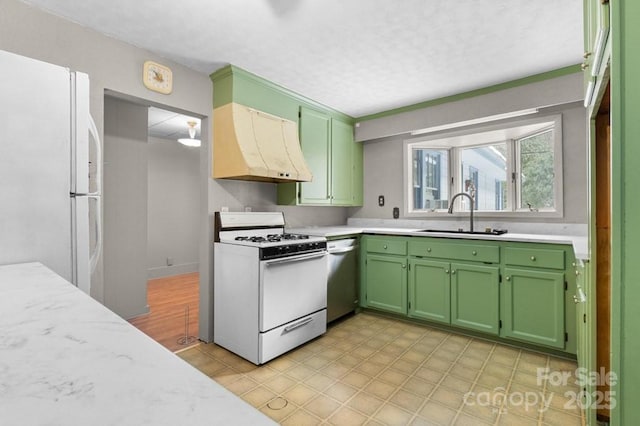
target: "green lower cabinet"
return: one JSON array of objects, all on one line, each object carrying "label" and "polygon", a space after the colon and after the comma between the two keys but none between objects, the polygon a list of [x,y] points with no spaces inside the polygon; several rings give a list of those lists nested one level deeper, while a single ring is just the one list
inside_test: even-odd
[{"label": "green lower cabinet", "polygon": [[420,259],[410,259],[409,264],[408,294],[409,302],[409,306],[408,313],[410,317],[424,319],[449,324],[451,319],[450,310],[450,262],[435,261]]},{"label": "green lower cabinet", "polygon": [[499,266],[476,265],[461,263],[451,263],[451,324],[461,327],[496,335],[499,335]]},{"label": "green lower cabinet", "polygon": [[369,254],[366,258],[366,289],[365,298],[367,306],[378,309],[401,314],[407,314],[407,282],[406,257],[401,257]]},{"label": "green lower cabinet", "polygon": [[[594,282],[590,279],[590,264],[586,261],[576,260],[576,291],[574,298],[576,305],[577,357],[577,365],[585,374],[590,374],[596,370],[596,306]],[[585,380],[580,395],[580,402],[587,425],[596,425],[597,401],[598,396],[596,383],[590,380]],[[610,400],[601,402],[610,404]]]},{"label": "green lower cabinet", "polygon": [[564,272],[534,270],[515,268],[505,268],[505,274],[502,291],[502,306],[503,336],[537,344],[563,349],[565,345],[565,279]]}]

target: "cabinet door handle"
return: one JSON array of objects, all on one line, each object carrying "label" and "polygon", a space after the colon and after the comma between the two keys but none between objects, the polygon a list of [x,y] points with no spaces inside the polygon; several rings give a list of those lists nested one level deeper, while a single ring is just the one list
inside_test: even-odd
[{"label": "cabinet door handle", "polygon": [[510,276],[506,276],[505,280],[506,278],[506,281],[510,281],[511,277]]},{"label": "cabinet door handle", "polygon": [[576,276],[579,276],[580,275],[580,271],[578,270],[575,271]]},{"label": "cabinet door handle", "polygon": [[456,270],[452,270],[451,273],[452,274],[456,274]]},{"label": "cabinet door handle", "polygon": [[590,56],[591,56],[592,52],[586,52],[583,54],[583,58],[586,59]]},{"label": "cabinet door handle", "polygon": [[536,261],[536,257],[534,256],[532,256],[530,257],[531,261]]},{"label": "cabinet door handle", "polygon": [[447,269],[445,269],[445,273],[448,274],[449,272],[449,270]]},{"label": "cabinet door handle", "polygon": [[402,268],[406,268],[406,265],[404,264],[402,264]]}]

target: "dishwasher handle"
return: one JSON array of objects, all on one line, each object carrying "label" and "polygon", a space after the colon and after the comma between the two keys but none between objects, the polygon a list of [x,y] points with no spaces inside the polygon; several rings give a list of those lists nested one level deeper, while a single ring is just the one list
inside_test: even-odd
[{"label": "dishwasher handle", "polygon": [[334,248],[336,249],[330,248],[328,249],[328,253],[331,254],[336,254],[345,253],[349,252],[354,251],[359,247],[356,246],[350,246],[352,247],[342,248]]}]

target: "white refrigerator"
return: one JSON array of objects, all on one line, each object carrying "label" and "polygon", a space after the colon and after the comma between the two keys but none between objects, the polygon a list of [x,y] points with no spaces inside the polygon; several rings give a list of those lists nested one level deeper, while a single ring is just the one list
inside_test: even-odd
[{"label": "white refrigerator", "polygon": [[[39,261],[90,295],[91,274],[99,258],[101,249],[100,197],[101,153],[97,131],[89,113],[89,80],[87,75],[54,65],[0,50],[0,265]],[[95,167],[90,167],[90,156],[94,161]]]}]

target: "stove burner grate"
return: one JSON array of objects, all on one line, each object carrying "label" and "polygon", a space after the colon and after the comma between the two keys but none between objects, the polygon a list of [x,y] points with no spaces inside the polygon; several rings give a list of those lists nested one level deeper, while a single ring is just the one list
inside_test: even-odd
[{"label": "stove burner grate", "polygon": [[257,243],[266,242],[279,242],[285,240],[304,240],[309,239],[309,235],[292,234],[284,233],[282,234],[271,234],[264,236],[241,236],[235,237],[235,241],[248,241]]}]

